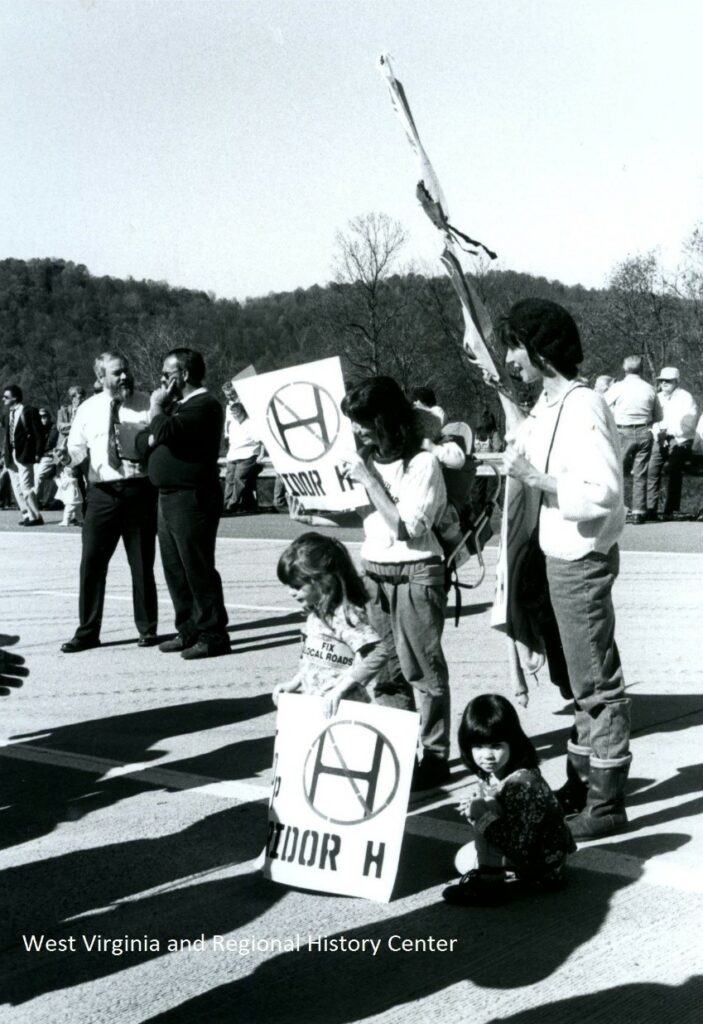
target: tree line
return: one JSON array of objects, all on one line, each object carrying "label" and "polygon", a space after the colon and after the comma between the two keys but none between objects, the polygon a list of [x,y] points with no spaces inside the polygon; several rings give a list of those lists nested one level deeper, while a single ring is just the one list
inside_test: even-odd
[{"label": "tree line", "polygon": [[[402,264],[405,230],[382,213],[356,217],[336,238],[332,280],[328,284],[238,301],[217,298],[211,293],[171,287],[167,283],[92,276],[85,266],[58,259],[0,260],[0,380],[19,383],[31,403],[57,408],[72,383],[93,384],[92,360],[102,351],[115,348],[130,358],[140,389],[151,390],[158,382],[163,354],[176,345],[190,345],[205,354],[210,387],[218,393],[221,384],[250,363],[259,373],[336,354],[342,358],[346,380],[379,373],[394,375],[405,388],[420,384],[433,387],[449,415],[477,423],[485,406],[498,413],[497,401],[462,355],[462,313],[448,280],[436,270]],[[605,289],[591,289],[477,263],[472,278],[495,323],[517,299],[536,295],[562,303],[573,313],[582,333],[586,355],[582,373],[589,379],[606,372],[618,376],[623,357],[630,354],[642,354],[651,380],[663,364],[679,366],[684,386],[703,399],[703,226],[693,230],[676,275],[666,277],[654,252],[627,258],[614,269]]]}]

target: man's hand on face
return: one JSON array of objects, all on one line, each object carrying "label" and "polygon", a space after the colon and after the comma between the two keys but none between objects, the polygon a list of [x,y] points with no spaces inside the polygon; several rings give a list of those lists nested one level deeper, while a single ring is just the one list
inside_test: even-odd
[{"label": "man's hand on face", "polygon": [[161,386],[154,391],[150,398],[150,418],[160,414],[170,412],[172,408],[180,396],[178,390],[178,380],[174,377],[167,382],[163,376]]}]

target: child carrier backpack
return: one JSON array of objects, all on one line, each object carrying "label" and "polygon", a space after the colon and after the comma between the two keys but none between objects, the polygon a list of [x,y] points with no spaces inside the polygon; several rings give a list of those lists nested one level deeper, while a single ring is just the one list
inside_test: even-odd
[{"label": "child carrier backpack", "polygon": [[[484,464],[492,471],[492,477],[477,476],[478,462],[468,456],[463,470],[443,469],[448,498],[448,512],[436,528],[436,533],[444,551],[446,576],[445,583],[447,591],[453,588],[455,595],[455,626],[459,626],[462,604],[461,589],[474,590],[483,582],[486,572],[483,549],[493,535],[491,520],[500,493],[501,476],[497,467],[491,463]],[[472,557],[476,557],[479,567],[478,577],[469,582],[460,580],[457,571]]]}]

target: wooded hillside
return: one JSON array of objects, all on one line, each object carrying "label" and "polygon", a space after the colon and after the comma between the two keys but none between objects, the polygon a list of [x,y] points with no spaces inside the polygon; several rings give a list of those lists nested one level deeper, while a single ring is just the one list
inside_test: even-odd
[{"label": "wooded hillside", "polygon": [[[348,381],[378,371],[395,376],[404,386],[431,385],[449,414],[476,421],[484,404],[497,405],[472,368],[467,368],[459,350],[462,331],[459,306],[445,277],[396,271],[390,258],[369,265],[349,263],[329,285],[250,299],[242,303],[155,282],[92,276],[85,266],[54,259],[0,261],[0,381],[20,383],[29,402],[58,407],[72,382],[92,387],[94,357],[105,349],[119,349],[131,359],[139,387],[149,390],[156,385],[164,353],[176,344],[187,344],[205,353],[210,387],[219,393],[220,384],[251,362],[259,372],[339,353]],[[510,271],[482,270],[473,280],[495,319],[517,299],[537,295],[559,301],[573,313],[581,329],[586,357],[582,372],[591,379],[604,372],[619,375],[623,356],[640,352],[654,374],[664,363],[680,366],[683,385],[703,399],[703,320],[697,291],[660,287],[654,257],[638,257],[617,267],[608,290],[585,289]],[[369,218],[359,218],[349,226],[363,232]],[[355,239],[353,233],[338,238],[339,247]]]}]

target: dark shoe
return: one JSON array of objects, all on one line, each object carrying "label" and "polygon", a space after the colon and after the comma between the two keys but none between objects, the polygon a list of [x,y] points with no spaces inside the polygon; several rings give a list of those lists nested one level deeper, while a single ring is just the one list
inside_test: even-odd
[{"label": "dark shoe", "polygon": [[450,779],[450,769],[447,761],[430,754],[425,754],[421,763],[416,763],[413,773],[411,787],[412,792],[435,789]]},{"label": "dark shoe", "polygon": [[567,818],[566,823],[575,841],[585,841],[620,833],[626,830],[628,821],[624,801],[625,787],[631,761],[631,754],[616,760],[606,761],[591,756],[590,763],[589,786],[586,806],[582,812]]},{"label": "dark shoe", "polygon": [[462,906],[492,907],[504,904],[516,894],[513,887],[513,883],[507,883],[502,875],[490,877],[479,869],[474,869],[462,878],[460,882],[449,886],[443,890],[442,895],[446,902],[453,905]]},{"label": "dark shoe", "polygon": [[30,519],[24,520],[22,525],[26,527],[33,527],[46,525],[43,517],[39,516],[38,518],[34,519]]},{"label": "dark shoe", "polygon": [[176,637],[159,643],[159,650],[164,653],[171,653],[182,652],[191,647],[196,643],[196,637],[188,638],[179,633]]},{"label": "dark shoe", "polygon": [[644,514],[646,522],[654,522],[658,521],[658,514],[656,510],[652,509],[647,509]]},{"label": "dark shoe", "polygon": [[231,652],[229,637],[225,640],[217,641],[200,640],[181,652],[181,658],[188,660],[194,660],[204,658],[215,657],[228,654]]},{"label": "dark shoe", "polygon": [[148,634],[140,636],[137,642],[137,646],[141,648],[145,648],[155,646],[159,642],[156,634]]},{"label": "dark shoe", "polygon": [[73,637],[72,639],[62,644],[60,650],[65,653],[76,653],[87,650],[96,648],[102,645],[100,639]]},{"label": "dark shoe", "polygon": [[647,521],[644,513],[631,513],[627,520],[629,524],[634,525],[643,525]]}]

